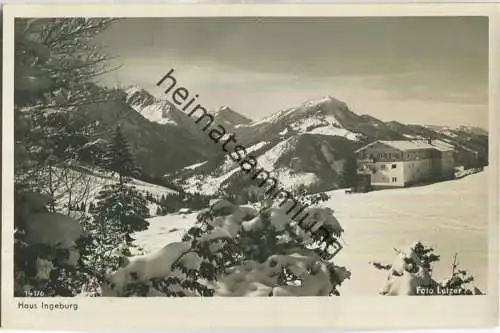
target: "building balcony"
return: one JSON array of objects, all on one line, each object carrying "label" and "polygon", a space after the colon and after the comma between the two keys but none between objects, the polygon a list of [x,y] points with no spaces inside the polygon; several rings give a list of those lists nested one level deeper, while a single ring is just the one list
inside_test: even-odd
[{"label": "building balcony", "polygon": [[371,174],[375,172],[375,168],[373,166],[363,165],[358,167],[357,172],[359,174]]},{"label": "building balcony", "polygon": [[357,161],[359,164],[374,163],[376,162],[376,159],[372,158],[365,158],[361,159],[357,159]]}]

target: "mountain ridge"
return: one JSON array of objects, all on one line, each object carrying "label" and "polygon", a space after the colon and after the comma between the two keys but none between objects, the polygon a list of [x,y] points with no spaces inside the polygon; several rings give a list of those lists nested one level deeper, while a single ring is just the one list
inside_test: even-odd
[{"label": "mountain ridge", "polygon": [[[397,121],[384,122],[370,115],[359,115],[350,110],[346,103],[331,96],[323,96],[274,113],[259,120],[253,120],[224,105],[218,109],[208,111],[214,118],[212,125],[218,124],[224,126],[227,132],[233,132],[238,144],[242,145],[255,156],[259,164],[273,174],[290,188],[306,188],[310,193],[339,188],[343,163],[354,150],[376,140],[419,140],[431,138],[452,144],[456,149],[457,163],[465,164],[471,152],[477,152],[487,164],[488,135],[464,126],[458,129],[428,125],[403,124]],[[118,111],[127,115],[129,128],[124,133],[131,142],[133,153],[144,168],[156,176],[162,176],[191,192],[203,192],[211,195],[221,189],[233,189],[240,192],[244,182],[238,165],[226,155],[221,146],[217,144],[195,122],[197,118],[190,117],[169,101],[156,98],[146,90],[139,87],[131,87],[121,90],[122,100],[115,107]],[[114,121],[106,120],[103,125],[114,125]]]}]

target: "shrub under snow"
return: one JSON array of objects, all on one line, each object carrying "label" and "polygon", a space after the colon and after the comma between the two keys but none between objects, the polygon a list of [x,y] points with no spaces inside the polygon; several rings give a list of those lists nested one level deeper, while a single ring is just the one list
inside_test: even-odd
[{"label": "shrub under snow", "polygon": [[415,242],[413,245],[403,249],[396,250],[396,255],[393,263],[389,265],[384,265],[377,262],[372,264],[378,269],[387,270],[388,274],[386,284],[380,294],[390,296],[405,296],[446,295],[450,296],[457,295],[477,295],[482,293],[477,287],[469,288],[469,283],[473,282],[473,277],[469,275],[466,271],[458,269],[458,265],[455,260],[452,265],[452,272],[451,277],[440,282],[435,279],[432,275],[432,263],[440,260],[440,257],[434,253],[434,248],[425,246],[420,242]]},{"label": "shrub under snow", "polygon": [[[236,206],[223,198],[211,203],[211,207],[198,215],[198,223],[186,233],[182,241],[169,244],[155,253],[133,258],[124,266],[109,274],[103,284],[103,296],[187,296],[191,295],[206,296],[317,296],[338,295],[337,287],[346,279],[350,277],[350,272],[343,267],[339,267],[328,261],[315,232],[322,226],[332,232],[332,239],[343,232],[338,221],[334,218],[330,209],[309,208],[310,218],[306,224],[300,226],[287,215],[285,207],[260,207],[260,211],[249,205]],[[304,225],[310,232],[304,231]]]},{"label": "shrub under snow", "polygon": [[78,221],[60,213],[48,212],[44,206],[50,201],[46,196],[32,191],[19,191],[16,196],[16,215],[14,247],[14,255],[15,295],[24,296],[29,289],[45,290],[46,296],[71,293],[71,290],[64,290],[64,276],[61,276],[62,270],[69,274],[79,264],[80,252],[78,248],[78,242],[84,235],[83,229]]}]

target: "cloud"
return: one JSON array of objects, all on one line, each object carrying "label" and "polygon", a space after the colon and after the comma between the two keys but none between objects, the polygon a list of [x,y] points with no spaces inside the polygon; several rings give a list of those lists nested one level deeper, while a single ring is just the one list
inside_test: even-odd
[{"label": "cloud", "polygon": [[[433,117],[434,109],[465,109],[455,107],[461,104],[482,114],[484,119],[487,115],[488,67],[488,24],[486,19],[445,17],[441,18],[203,18],[125,19],[103,36],[102,41],[113,55],[118,55],[124,66],[120,72],[109,75],[106,81],[138,84],[152,89],[162,73],[175,68],[178,79],[212,108],[227,104],[253,118],[259,118],[283,108],[290,107],[307,99],[327,95],[344,98],[347,103],[359,107],[358,112],[392,117],[403,121],[404,115],[411,119]],[[419,105],[418,117],[391,106],[402,102]],[[471,117],[470,122],[477,121],[478,117]],[[404,110],[417,110],[407,106]],[[441,115],[452,115],[443,111]]]}]

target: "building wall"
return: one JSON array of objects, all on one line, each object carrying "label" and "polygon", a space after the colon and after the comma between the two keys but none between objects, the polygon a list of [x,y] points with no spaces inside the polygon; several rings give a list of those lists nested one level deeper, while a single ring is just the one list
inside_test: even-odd
[{"label": "building wall", "polygon": [[404,179],[405,185],[408,185],[420,182],[421,181],[426,181],[430,180],[434,178],[436,173],[436,164],[434,159],[426,158],[428,159],[414,160],[402,162],[404,163]]},{"label": "building wall", "polygon": [[[375,187],[402,187],[421,182],[441,179],[445,176],[441,172],[446,172],[448,176],[453,172],[453,165],[449,158],[445,159],[433,159],[427,158],[427,159],[404,161],[394,162],[388,163],[384,162],[366,163],[366,169],[372,170],[371,175],[371,184]],[[446,163],[447,167],[447,171],[441,170],[442,163]]]},{"label": "building wall", "polygon": [[403,187],[404,183],[403,166],[404,162],[401,161],[397,162],[385,162],[363,163],[361,169],[366,171],[370,170],[371,184],[375,187]]},{"label": "building wall", "polygon": [[416,161],[426,159],[430,159],[434,157],[436,157],[435,152],[427,149],[423,149],[419,150],[412,150],[403,152],[403,160],[406,161]]},{"label": "building wall", "polygon": [[433,150],[427,149],[411,150],[402,152],[402,151],[387,146],[382,144],[375,144],[369,147],[368,147],[357,153],[357,158],[361,160],[365,160],[371,159],[380,162],[405,161],[410,161],[431,158],[435,158],[439,156],[439,152]]},{"label": "building wall", "polygon": [[386,162],[393,161],[401,161],[403,153],[395,149],[390,149],[385,146],[374,146],[368,148],[362,152],[358,153],[358,158],[363,159],[372,159],[378,161],[382,161]]},{"label": "building wall", "polygon": [[358,165],[361,172],[365,174],[370,174],[371,182],[372,186],[376,188],[404,187],[415,183],[442,179],[452,177],[454,172],[454,165],[453,152],[442,152],[432,149],[427,149],[400,151],[386,145],[377,143],[357,153]]},{"label": "building wall", "polygon": [[453,151],[445,152],[443,152],[441,158],[441,176],[442,178],[447,179],[453,178],[454,172],[454,163],[455,165],[454,159],[454,155]]}]

